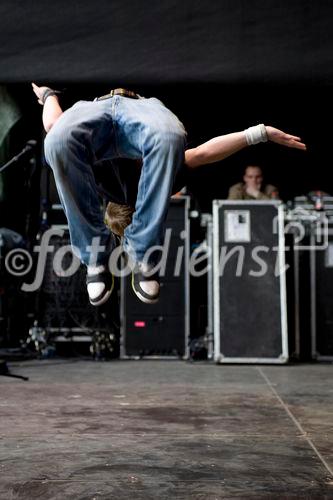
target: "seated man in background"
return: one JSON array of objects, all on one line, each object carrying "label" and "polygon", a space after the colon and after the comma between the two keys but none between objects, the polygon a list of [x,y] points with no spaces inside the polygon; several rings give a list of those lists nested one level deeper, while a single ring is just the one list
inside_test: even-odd
[{"label": "seated man in background", "polygon": [[278,189],[274,186],[270,184],[263,184],[263,176],[262,169],[258,166],[250,165],[246,167],[243,178],[243,182],[238,183],[230,187],[228,195],[228,200],[261,200],[278,199],[279,197]]}]

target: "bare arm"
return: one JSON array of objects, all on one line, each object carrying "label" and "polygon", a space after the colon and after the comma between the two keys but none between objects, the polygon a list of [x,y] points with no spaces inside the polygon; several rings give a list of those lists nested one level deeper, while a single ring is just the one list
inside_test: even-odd
[{"label": "bare arm", "polygon": [[185,153],[185,164],[191,168],[195,168],[201,165],[212,163],[222,160],[247,146],[247,144],[244,132],[237,132],[213,138],[195,148],[186,150]]},{"label": "bare arm", "polygon": [[[43,109],[42,119],[44,128],[46,132],[50,132],[49,131],[57,120],[62,115],[63,111],[59,103],[57,96],[51,94],[46,100],[44,104]],[[42,98],[44,93],[47,89],[47,87],[38,87],[36,84],[32,83],[33,90],[38,99],[38,101],[42,106],[43,104]]]},{"label": "bare arm", "polygon": [[[216,137],[202,144],[195,148],[189,149],[185,151],[185,163],[188,167],[193,168],[199,167],[199,166],[220,161],[248,146],[244,131]],[[299,137],[288,134],[280,130],[270,126],[266,126],[266,130],[269,141],[288,147],[306,150],[306,147]]]}]

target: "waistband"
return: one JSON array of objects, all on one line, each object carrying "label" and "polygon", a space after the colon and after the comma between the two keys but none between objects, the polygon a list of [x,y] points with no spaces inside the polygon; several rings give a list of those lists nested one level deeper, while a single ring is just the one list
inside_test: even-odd
[{"label": "waistband", "polygon": [[94,100],[100,101],[101,100],[107,99],[116,95],[118,95],[129,98],[135,99],[139,99],[140,97],[139,95],[132,91],[122,88],[117,88],[112,90],[111,90],[109,94],[104,95],[100,97],[98,97]]}]

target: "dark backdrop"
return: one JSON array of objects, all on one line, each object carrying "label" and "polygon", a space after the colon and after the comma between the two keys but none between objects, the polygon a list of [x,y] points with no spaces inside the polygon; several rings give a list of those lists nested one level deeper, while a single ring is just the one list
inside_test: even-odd
[{"label": "dark backdrop", "polygon": [[245,165],[250,162],[263,165],[267,182],[277,184],[285,201],[316,187],[333,193],[330,179],[331,159],[333,64],[333,2],[325,1],[292,0],[288,2],[265,0],[217,0],[206,2],[199,0],[146,2],[132,1],[58,1],[51,4],[35,0],[30,2],[2,0],[0,7],[0,82],[8,84],[21,105],[29,124],[25,137],[42,139],[40,120],[41,108],[36,104],[29,87],[29,81],[67,89],[63,100],[66,107],[79,98],[90,98],[105,93],[114,86],[126,86],[146,96],[156,95],[181,118],[188,130],[189,144],[193,146],[213,136],[244,128],[260,122],[273,125],[301,136],[309,146],[306,153],[265,144],[250,148],[219,164],[201,168],[192,175],[191,188],[203,209],[209,209],[212,199],[225,197],[229,186],[240,179]]},{"label": "dark backdrop", "polygon": [[[193,83],[173,85],[131,85],[132,89],[146,96],[157,96],[180,117],[188,132],[188,146],[193,147],[214,136],[240,130],[260,122],[271,125],[301,136],[309,148],[306,152],[294,150],[269,143],[250,147],[219,163],[202,167],[192,172],[190,179],[190,188],[204,210],[210,210],[211,200],[226,197],[230,185],[241,180],[244,167],[248,164],[258,164],[263,167],[265,180],[278,186],[282,197],[285,201],[314,189],[321,189],[333,194],[332,171],[332,129],[330,122],[333,110],[330,86],[313,85],[269,84],[254,85],[198,84]],[[42,144],[43,134],[40,118],[42,108],[37,104],[28,83],[9,86],[25,111],[26,127],[26,139],[36,138]],[[103,84],[73,84],[67,85],[63,99],[64,107],[70,106],[76,99],[89,99],[107,92],[117,82],[110,82]],[[48,84],[52,85],[57,83],[47,80]],[[19,173],[20,165],[15,167]]]},{"label": "dark backdrop", "polygon": [[333,38],[332,22],[333,4],[330,0],[158,0],[151,1],[137,0],[58,0],[51,2],[39,0],[2,0],[0,6],[0,79],[4,82],[51,79],[55,81],[92,82],[117,81],[127,85],[135,83],[154,84],[189,82],[237,83],[242,82],[332,82],[333,72],[332,58]]}]

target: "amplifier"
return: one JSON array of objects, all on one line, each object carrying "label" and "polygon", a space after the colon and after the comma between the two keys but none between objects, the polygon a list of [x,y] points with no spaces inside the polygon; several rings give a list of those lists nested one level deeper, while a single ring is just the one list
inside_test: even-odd
[{"label": "amplifier", "polygon": [[122,359],[153,357],[171,358],[188,357],[189,319],[189,197],[183,196],[171,199],[166,225],[166,232],[168,236],[169,246],[167,257],[165,276],[161,278],[160,298],[157,304],[145,304],[138,299],[131,288],[131,275],[121,277],[121,334],[120,355]]}]

